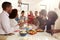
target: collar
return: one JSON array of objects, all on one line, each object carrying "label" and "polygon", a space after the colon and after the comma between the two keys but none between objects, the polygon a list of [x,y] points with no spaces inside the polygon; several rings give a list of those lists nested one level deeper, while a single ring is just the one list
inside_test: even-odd
[{"label": "collar", "polygon": [[5,11],[2,12],[8,16],[10,15]]}]

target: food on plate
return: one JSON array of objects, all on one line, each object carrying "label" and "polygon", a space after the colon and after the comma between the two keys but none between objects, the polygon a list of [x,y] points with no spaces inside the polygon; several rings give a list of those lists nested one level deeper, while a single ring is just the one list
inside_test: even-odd
[{"label": "food on plate", "polygon": [[29,30],[29,32],[28,33],[32,35],[36,34],[37,33],[36,30]]},{"label": "food on plate", "polygon": [[36,29],[37,32],[43,32],[43,30],[41,29]]}]

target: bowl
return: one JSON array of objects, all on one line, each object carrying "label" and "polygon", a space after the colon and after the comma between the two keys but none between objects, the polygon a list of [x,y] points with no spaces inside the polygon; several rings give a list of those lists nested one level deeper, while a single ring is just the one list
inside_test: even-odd
[{"label": "bowl", "polygon": [[27,32],[23,33],[25,32],[20,32],[20,36],[26,36],[27,34]]}]

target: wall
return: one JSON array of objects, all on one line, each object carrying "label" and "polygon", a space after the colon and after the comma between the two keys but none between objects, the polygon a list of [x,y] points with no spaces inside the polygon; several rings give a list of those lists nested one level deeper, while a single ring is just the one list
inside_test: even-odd
[{"label": "wall", "polygon": [[[29,10],[35,11],[36,10],[40,11],[41,10],[40,5],[46,5],[46,10],[54,10],[54,8],[58,8],[58,6],[59,0],[32,0],[34,1],[30,0],[22,0],[23,3],[28,3],[29,5]],[[2,10],[1,6],[2,2],[7,1],[11,2],[13,7],[13,8],[17,8],[18,10],[18,0],[0,0],[0,12]]]}]

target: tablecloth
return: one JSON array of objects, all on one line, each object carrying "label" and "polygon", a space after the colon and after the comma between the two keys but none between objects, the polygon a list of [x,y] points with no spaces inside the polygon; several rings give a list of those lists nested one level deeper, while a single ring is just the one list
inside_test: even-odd
[{"label": "tablecloth", "polygon": [[55,38],[48,33],[44,32],[40,32],[34,35],[27,34],[27,35],[23,37],[19,35],[16,35],[10,36],[6,39],[8,40],[59,40]]}]

